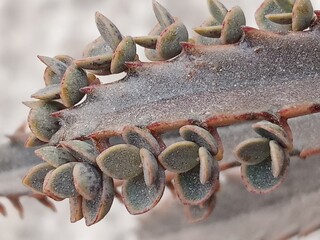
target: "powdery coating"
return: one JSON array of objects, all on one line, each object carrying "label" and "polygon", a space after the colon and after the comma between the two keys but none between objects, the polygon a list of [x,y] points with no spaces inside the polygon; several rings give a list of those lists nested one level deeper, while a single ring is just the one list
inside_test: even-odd
[{"label": "powdery coating", "polygon": [[[319,103],[319,97],[318,90],[320,86],[318,79],[320,52],[320,44],[317,25],[312,30],[305,32],[298,32],[280,35],[255,29],[245,28],[245,36],[239,44],[218,46],[207,46],[185,45],[185,51],[180,55],[171,61],[154,63],[143,63],[131,70],[126,78],[112,84],[97,86],[87,97],[86,101],[72,109],[64,110],[60,121],[62,126],[58,132],[51,138],[51,143],[56,143],[62,140],[83,137],[102,131],[106,132],[119,133],[126,125],[146,126],[156,123],[172,123],[181,120],[207,121],[222,114],[227,115],[266,112],[275,114],[281,109],[287,108],[303,103],[313,105]],[[270,62],[276,63],[270,66]],[[278,100],[281,93],[281,101]]]},{"label": "powdery coating", "polygon": [[123,184],[122,189],[122,193],[124,198],[124,202],[127,209],[131,214],[140,214],[146,212],[154,207],[160,200],[163,194],[165,186],[165,174],[163,169],[159,168],[155,182],[149,186],[146,185],[143,174],[137,176],[128,180]]},{"label": "powdery coating", "polygon": [[218,184],[219,176],[219,169],[217,161],[212,166],[212,173],[209,181],[204,184],[201,183],[199,173],[200,169],[200,165],[198,165],[192,169],[187,172],[178,174],[175,176],[174,181],[175,189],[182,203],[187,204],[199,204],[203,203],[212,196]]}]

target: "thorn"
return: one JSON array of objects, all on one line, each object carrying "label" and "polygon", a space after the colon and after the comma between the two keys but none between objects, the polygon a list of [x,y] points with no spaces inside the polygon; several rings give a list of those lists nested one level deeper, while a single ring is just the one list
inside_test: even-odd
[{"label": "thorn", "polygon": [[50,114],[48,115],[55,118],[62,118],[63,116],[63,112],[61,111],[56,111],[58,112],[54,112]]},{"label": "thorn", "polygon": [[24,211],[21,203],[19,199],[19,196],[7,196],[7,197],[12,204],[16,209],[18,212],[21,219],[23,219],[24,215]]},{"label": "thorn", "polygon": [[86,94],[90,94],[93,93],[96,87],[95,85],[91,85],[89,86],[84,87],[80,89],[79,90],[79,91]]}]

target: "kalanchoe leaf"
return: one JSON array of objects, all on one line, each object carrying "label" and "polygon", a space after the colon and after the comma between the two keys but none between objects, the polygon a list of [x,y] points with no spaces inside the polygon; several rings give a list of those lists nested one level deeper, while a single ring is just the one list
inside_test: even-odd
[{"label": "kalanchoe leaf", "polygon": [[63,75],[66,70],[67,66],[66,64],[59,60],[58,59],[44,56],[38,56],[39,59],[45,64],[56,74],[60,76],[61,75]]},{"label": "kalanchoe leaf", "polygon": [[50,114],[63,109],[65,107],[61,103],[53,101],[38,101],[36,102],[25,102],[25,104],[31,108],[28,118],[29,127],[32,132],[35,136],[35,137],[44,142],[49,142],[50,139],[54,134],[60,127],[58,119],[51,117]]},{"label": "kalanchoe leaf", "polygon": [[245,25],[246,23],[245,15],[240,7],[236,6],[237,7],[233,7],[230,11],[229,10],[223,22],[223,26],[221,34],[221,40],[223,44],[230,44],[238,42],[241,37],[243,33],[241,27]]},{"label": "kalanchoe leaf", "polygon": [[180,173],[188,171],[193,168],[197,165],[199,164],[199,160],[198,153],[199,147],[196,143],[188,141],[181,141],[183,142],[178,142],[173,144],[169,146],[159,155],[158,159],[162,165],[163,166],[168,170],[176,173]]},{"label": "kalanchoe leaf", "polygon": [[148,186],[146,185],[143,174],[141,174],[124,182],[122,188],[122,192],[124,203],[127,209],[130,214],[141,214],[146,212],[153,208],[160,200],[163,194],[165,186],[165,174],[163,169],[160,166],[157,173],[156,181],[152,185]]},{"label": "kalanchoe leaf", "polygon": [[118,144],[107,149],[102,152],[97,158],[97,163],[102,172],[113,178],[120,179],[128,179],[134,177],[138,175],[143,171],[140,157],[140,153],[139,148],[132,145],[126,144]]},{"label": "kalanchoe leaf", "polygon": [[125,62],[134,61],[136,56],[136,47],[135,42],[134,42],[132,37],[128,36],[127,36],[120,42],[115,51],[112,60],[110,69],[113,74],[122,72],[126,69]]},{"label": "kalanchoe leaf", "polygon": [[86,46],[83,52],[83,57],[85,58],[98,56],[103,55],[112,55],[114,51],[104,40],[101,36],[96,39],[88,44]]},{"label": "kalanchoe leaf", "polygon": [[267,121],[261,121],[252,125],[252,127],[257,133],[263,137],[271,139],[276,141],[282,146],[289,149],[290,151],[293,147],[293,144],[290,138],[284,129],[280,126]]},{"label": "kalanchoe leaf", "polygon": [[[164,60],[159,54],[159,52],[155,49],[153,49],[145,48],[145,55],[149,60],[154,61],[159,61]],[[159,36],[163,30],[162,26],[158,23],[159,24],[156,24],[154,28],[149,32],[148,36]],[[158,40],[157,41],[158,43]]]},{"label": "kalanchoe leaf", "polygon": [[99,31],[102,37],[107,44],[109,46],[114,50],[116,49],[118,45],[121,41],[122,40],[122,36],[120,32],[116,26],[107,18],[105,16],[98,12],[96,12],[95,16],[96,20],[96,24]]},{"label": "kalanchoe leaf", "polygon": [[52,173],[55,169],[54,169],[50,171],[49,171],[45,177],[44,181],[43,182],[43,193],[47,196],[55,200],[56,201],[61,201],[65,199],[60,197],[59,197],[54,194],[51,190],[51,178],[50,180]]},{"label": "kalanchoe leaf", "polygon": [[272,168],[271,163],[272,165],[271,157],[260,163],[255,165],[249,165],[241,164],[241,176],[247,190],[254,193],[263,194],[271,192],[275,189],[283,182],[288,171],[289,162],[289,158],[287,155],[281,172],[276,179],[273,175]]},{"label": "kalanchoe leaf", "polygon": [[[265,30],[277,32],[286,32],[291,30],[292,26],[290,25],[282,25],[275,23],[274,23],[266,18],[265,16],[269,14],[274,14],[290,12],[292,11],[287,8],[282,10],[282,4],[280,8],[280,5],[283,0],[276,1],[274,0],[267,0],[262,3],[262,4],[257,10],[255,14],[255,19],[257,24],[260,29]],[[280,3],[279,5],[276,2]]]},{"label": "kalanchoe leaf", "polygon": [[185,125],[178,130],[180,134],[185,140],[194,142],[198,145],[205,148],[209,151],[214,155],[217,154],[218,150],[217,143],[213,136],[206,130],[200,127],[193,125]]},{"label": "kalanchoe leaf", "polygon": [[292,13],[281,13],[277,14],[267,14],[265,17],[269,20],[275,23],[280,24],[292,24]]},{"label": "kalanchoe leaf", "polygon": [[35,191],[39,193],[43,193],[43,184],[45,177],[49,171],[54,169],[52,166],[46,163],[43,163],[39,164],[30,169],[26,175],[23,180],[23,184],[31,188]]},{"label": "kalanchoe leaf", "polygon": [[160,25],[164,28],[168,27],[169,26],[174,22],[174,18],[171,15],[164,7],[154,0],[153,1],[153,9],[156,17]]},{"label": "kalanchoe leaf", "polygon": [[102,179],[102,188],[98,196],[93,200],[89,200],[83,199],[82,204],[82,210],[85,220],[87,226],[89,226],[101,220],[109,211],[113,202],[115,190],[114,189],[114,184],[112,178],[109,177],[103,174]]},{"label": "kalanchoe leaf", "polygon": [[311,0],[296,0],[293,7],[292,14],[293,12],[292,21],[292,30],[295,31],[301,31],[309,27],[314,15],[313,7],[310,1]]},{"label": "kalanchoe leaf", "polygon": [[210,198],[203,203],[196,205],[184,205],[184,211],[189,221],[193,223],[198,222],[205,220],[210,216],[213,211],[216,204],[216,196],[214,193]]},{"label": "kalanchoe leaf", "polygon": [[87,163],[77,163],[74,168],[73,171],[74,184],[77,191],[84,199],[89,200],[94,200],[97,196],[101,190],[102,184],[101,172],[100,172],[93,166]]},{"label": "kalanchoe leaf", "polygon": [[61,82],[61,92],[60,96],[63,103],[66,107],[70,107],[74,105],[80,101],[83,98],[84,94],[78,90],[89,85],[89,83],[86,72],[80,68],[78,68],[75,64],[71,64],[67,69],[65,73]]},{"label": "kalanchoe leaf", "polygon": [[99,153],[98,152],[94,146],[86,142],[78,140],[71,140],[69,141],[64,141],[60,142],[60,145],[65,149],[71,153],[78,161],[87,162],[91,164],[96,165],[96,157],[97,157]]},{"label": "kalanchoe leaf", "polygon": [[47,183],[47,188],[53,195],[58,197],[59,198],[70,198],[78,196],[78,194],[74,185],[73,174],[73,169],[76,164],[77,163],[71,162],[73,163],[67,163],[62,165],[57,168],[51,173]]},{"label": "kalanchoe leaf", "polygon": [[212,178],[212,174],[216,174],[213,172],[212,172],[214,169],[214,165],[216,166],[218,165],[217,161],[210,153],[206,148],[202,147],[200,147],[199,150],[200,168],[199,175],[201,184],[205,184],[209,182]]},{"label": "kalanchoe leaf", "polygon": [[281,174],[285,161],[286,155],[283,148],[276,142],[276,141],[272,140],[269,142],[270,148],[270,154],[272,162],[271,163],[271,167],[273,176],[276,178]]},{"label": "kalanchoe leaf", "polygon": [[200,170],[200,165],[198,165],[192,169],[186,172],[177,174],[174,178],[174,184],[176,192],[180,200],[184,204],[189,204],[194,205],[203,203],[212,196],[216,189],[219,183],[219,167],[217,161],[212,165],[212,170],[211,178],[204,184],[201,183],[199,174]]},{"label": "kalanchoe leaf", "polygon": [[159,53],[160,56],[164,59],[169,59],[174,57],[178,55],[182,50],[181,42],[187,42],[188,40],[188,32],[184,24],[180,21],[175,21],[175,22],[162,31],[156,45],[156,48]]},{"label": "kalanchoe leaf", "polygon": [[156,180],[158,173],[158,164],[156,159],[152,153],[148,150],[144,148],[140,149],[140,156],[143,167],[144,180],[147,186],[150,187]]},{"label": "kalanchoe leaf", "polygon": [[106,54],[102,55],[99,55],[76,60],[73,62],[80,68],[82,68],[90,70],[99,70],[110,69],[112,58],[113,55],[111,54]]},{"label": "kalanchoe leaf", "polygon": [[283,11],[287,12],[291,12],[293,8],[293,5],[290,0],[274,0],[274,1]]},{"label": "kalanchoe leaf", "polygon": [[35,93],[30,96],[33,98],[34,98],[42,100],[50,100],[59,99],[60,97],[60,84],[52,84],[48,86],[39,90]]},{"label": "kalanchoe leaf", "polygon": [[216,0],[208,0],[207,3],[209,10],[212,16],[218,23],[222,24],[223,21],[228,11],[225,6],[218,1]]},{"label": "kalanchoe leaf", "polygon": [[219,38],[221,36],[222,26],[223,25],[219,25],[217,26],[208,26],[198,27],[193,29],[195,32],[205,37],[214,38]]},{"label": "kalanchoe leaf", "polygon": [[40,146],[47,144],[46,143],[42,141],[37,138],[32,134],[30,134],[30,135],[27,140],[26,139],[25,146],[26,148],[30,148]]},{"label": "kalanchoe leaf", "polygon": [[[64,72],[59,73],[61,74],[57,74],[50,68],[52,67],[47,67],[44,72],[44,77],[45,85],[48,86],[52,84],[60,84],[61,81],[63,76]],[[58,55],[54,57],[54,58],[64,63],[68,67],[73,62],[73,58],[69,56],[65,55]],[[65,69],[66,71],[66,68]]]},{"label": "kalanchoe leaf", "polygon": [[73,198],[69,198],[70,214],[70,222],[73,223],[74,223],[82,219],[83,218],[82,207],[82,203],[83,199],[82,196],[77,196]]},{"label": "kalanchoe leaf", "polygon": [[147,129],[142,129],[137,127],[131,126],[127,126],[129,127],[124,128],[122,134],[122,136],[125,142],[129,144],[133,145],[139,148],[144,148],[150,151],[157,156],[160,152],[161,151],[160,146],[158,142],[155,138]]},{"label": "kalanchoe leaf", "polygon": [[35,150],[35,154],[40,158],[55,168],[61,165],[69,162],[73,162],[77,161],[69,152],[61,148],[59,148],[52,146],[48,146]]},{"label": "kalanchoe leaf", "polygon": [[145,48],[155,49],[156,48],[156,44],[159,37],[158,35],[149,35],[147,36],[139,37],[135,37],[133,38],[135,43]]},{"label": "kalanchoe leaf", "polygon": [[254,165],[259,163],[267,159],[270,155],[269,139],[263,138],[251,138],[242,142],[236,147],[235,151],[234,151],[238,161],[244,164],[249,165]]}]

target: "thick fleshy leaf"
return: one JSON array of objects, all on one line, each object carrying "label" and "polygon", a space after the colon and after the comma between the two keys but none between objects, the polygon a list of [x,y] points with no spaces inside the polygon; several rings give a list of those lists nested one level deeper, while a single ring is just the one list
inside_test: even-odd
[{"label": "thick fleshy leaf", "polygon": [[173,23],[174,22],[174,18],[172,16],[164,7],[154,0],[153,1],[153,10],[157,19],[159,23],[163,28],[167,27]]},{"label": "thick fleshy leaf", "polygon": [[231,9],[226,15],[223,22],[223,26],[221,34],[221,40],[223,44],[230,44],[238,42],[242,35],[243,35],[242,26],[245,26],[246,22],[245,16],[241,8],[237,6]]},{"label": "thick fleshy leaf", "polygon": [[293,12],[292,21],[292,30],[295,31],[302,31],[310,26],[312,20],[314,16],[314,12],[312,4],[310,0],[296,0],[293,7],[292,12]]},{"label": "thick fleshy leaf", "polygon": [[260,135],[263,137],[271,139],[276,141],[282,146],[285,148],[292,149],[293,147],[292,141],[284,129],[280,126],[267,121],[261,121],[252,125],[253,129]]},{"label": "thick fleshy leaf", "polygon": [[145,182],[148,187],[152,185],[156,180],[158,173],[158,164],[156,159],[152,153],[148,150],[143,148],[141,150],[140,148],[140,153],[141,161],[143,166],[143,170],[144,178]]},{"label": "thick fleshy leaf", "polygon": [[88,200],[94,200],[97,196],[101,190],[102,184],[101,172],[98,171],[97,168],[87,163],[77,163],[74,168],[73,171],[74,184],[77,191],[82,197]]},{"label": "thick fleshy leaf", "polygon": [[213,136],[206,130],[200,127],[193,125],[187,125],[180,128],[179,131],[180,134],[185,140],[194,142],[201,147],[204,147],[214,155],[216,155],[218,151],[217,143]]},{"label": "thick fleshy leaf", "polygon": [[98,12],[97,11],[95,15],[96,23],[97,27],[102,37],[109,47],[110,46],[114,51],[122,40],[122,36],[120,32],[116,26],[107,18],[105,16]]},{"label": "thick fleshy leaf", "polygon": [[244,164],[248,165],[252,165],[257,164],[263,161],[269,157],[270,155],[269,139],[263,138],[251,138],[242,142],[238,145],[234,151],[238,161]]},{"label": "thick fleshy leaf", "polygon": [[60,166],[54,170],[51,174],[49,179],[48,180],[46,188],[55,196],[59,198],[72,198],[78,196],[78,194],[74,185],[73,174],[73,169],[76,164],[77,163],[71,162],[73,163],[67,163]]},{"label": "thick fleshy leaf", "polygon": [[208,7],[212,17],[219,23],[221,24],[223,21],[228,11],[225,6],[218,1],[216,0],[209,0],[207,1]]},{"label": "thick fleshy leaf", "polygon": [[46,100],[46,101],[55,99],[59,99],[60,97],[60,84],[54,84],[46,86],[46,87],[39,90],[30,97],[42,100]]},{"label": "thick fleshy leaf", "polygon": [[[51,68],[52,67],[47,67],[44,72],[44,77],[45,85],[48,86],[52,84],[60,84],[61,81],[64,73],[67,67],[66,67],[64,71],[60,71],[59,74],[55,73]],[[53,57],[59,61],[60,61],[68,66],[72,63],[73,59],[73,58],[67,55],[56,55],[58,56]]]},{"label": "thick fleshy leaf", "polygon": [[55,169],[54,169],[50,171],[49,171],[45,177],[44,181],[43,182],[43,193],[47,196],[55,200],[56,201],[61,201],[65,199],[60,197],[59,197],[53,194],[53,192],[51,192],[50,182],[50,178],[52,173]]},{"label": "thick fleshy leaf", "polygon": [[210,181],[211,178],[213,173],[215,172],[212,172],[214,168],[213,165],[218,165],[217,159],[213,157],[207,149],[203,147],[200,147],[199,150],[200,169],[199,175],[200,177],[200,182],[203,184],[205,184]]},{"label": "thick fleshy leaf", "polygon": [[80,68],[78,68],[74,63],[67,68],[61,82],[61,91],[60,96],[63,103],[66,107],[70,107],[74,105],[80,101],[83,97],[84,95],[85,94],[80,91],[79,90],[84,87],[89,85],[89,83],[86,72]]},{"label": "thick fleshy leaf", "polygon": [[31,168],[26,175],[23,180],[23,184],[31,188],[35,191],[41,193],[43,193],[43,184],[45,177],[49,171],[53,170],[54,168],[50,165],[46,163],[41,163]]},{"label": "thick fleshy leaf", "polygon": [[134,61],[136,57],[136,45],[132,37],[128,36],[127,36],[120,42],[115,51],[112,60],[110,69],[113,74],[122,72],[126,69],[125,62],[127,62]]},{"label": "thick fleshy leaf", "polygon": [[37,138],[32,134],[30,134],[30,136],[28,138],[25,143],[25,147],[28,148],[36,147],[41,146],[46,144],[46,143],[42,141]]},{"label": "thick fleshy leaf", "polygon": [[82,219],[83,218],[82,207],[82,196],[76,196],[78,197],[70,198],[69,197],[70,214],[70,222],[73,223],[74,223]]},{"label": "thick fleshy leaf", "polygon": [[52,146],[48,146],[35,150],[35,154],[40,158],[55,168],[61,165],[69,162],[73,162],[77,161],[69,152],[61,148],[56,147]]},{"label": "thick fleshy leaf", "polygon": [[105,175],[103,175],[102,178],[102,188],[97,197],[93,200],[89,200],[83,199],[82,204],[82,210],[85,220],[87,226],[89,226],[101,220],[109,211],[113,202],[115,192],[114,187],[113,179]]},{"label": "thick fleshy leaf", "polygon": [[275,141],[273,140],[271,140],[269,144],[270,146],[270,151],[272,163],[271,162],[272,173],[275,178],[279,177],[279,176],[281,172],[285,161],[286,155],[283,148]]},{"label": "thick fleshy leaf", "polygon": [[113,178],[120,179],[128,179],[134,177],[138,175],[143,171],[140,157],[140,153],[139,148],[132,145],[126,144],[118,144],[107,149],[102,152],[97,158],[97,163],[99,167],[104,173]]},{"label": "thick fleshy leaf", "polygon": [[97,157],[99,153],[98,152],[93,145],[90,144],[84,141],[76,140],[72,140],[68,141],[61,141],[60,144],[63,148],[70,152],[77,160],[83,162],[87,162],[91,164],[96,165],[96,157]]},{"label": "thick fleshy leaf", "polygon": [[108,54],[106,55],[99,55],[90,57],[82,58],[84,59],[75,60],[74,63],[80,68],[82,68],[92,70],[110,69],[112,58],[112,54]]},{"label": "thick fleshy leaf", "polygon": [[122,135],[122,136],[125,142],[129,144],[133,145],[139,148],[144,148],[150,151],[157,156],[160,153],[161,149],[159,143],[147,129],[142,129],[137,127],[132,126],[124,128]]},{"label": "thick fleshy leaf", "polygon": [[61,61],[56,58],[54,58],[43,56],[38,56],[39,59],[52,70],[55,74],[60,75],[61,75],[66,71],[67,65]]},{"label": "thick fleshy leaf", "polygon": [[268,193],[272,191],[278,187],[284,180],[288,169],[289,163],[289,158],[287,155],[281,172],[276,179],[273,175],[272,168],[272,164],[271,157],[260,163],[255,165],[247,165],[241,164],[241,176],[247,190],[254,193],[263,194]]},{"label": "thick fleshy leaf", "polygon": [[201,183],[199,174],[200,170],[200,164],[187,172],[177,174],[174,178],[174,184],[176,192],[180,200],[184,204],[189,204],[194,205],[203,203],[210,198],[215,191],[219,183],[219,168],[217,160],[212,166],[212,170],[211,178],[204,184]]},{"label": "thick fleshy leaf", "polygon": [[194,31],[202,36],[212,38],[219,38],[221,36],[222,26],[223,25],[219,25],[217,26],[206,26],[198,27],[193,29]]},{"label": "thick fleshy leaf", "polygon": [[[145,55],[149,60],[154,61],[159,61],[164,60],[159,54],[159,52],[155,49],[153,49],[145,48]],[[153,36],[159,36],[161,32],[162,32],[164,28],[163,29],[159,23],[157,23],[154,28],[150,31],[148,35]]]},{"label": "thick fleshy leaf", "polygon": [[156,48],[156,44],[159,37],[158,35],[147,35],[149,36],[135,37],[133,38],[135,43],[145,48],[155,49]]},{"label": "thick fleshy leaf", "polygon": [[144,213],[148,211],[154,207],[160,200],[163,194],[165,186],[165,174],[163,169],[160,166],[157,173],[157,177],[155,181],[152,185],[148,186],[145,183],[143,174],[141,174],[124,182],[122,188],[122,192],[124,203],[129,213],[135,215]]},{"label": "thick fleshy leaf", "polygon": [[185,172],[193,168],[197,165],[199,164],[199,157],[198,153],[199,147],[196,143],[188,141],[181,141],[183,142],[178,142],[173,144],[169,146],[159,155],[158,159],[162,165],[163,166],[168,170],[176,173],[180,173]]},{"label": "thick fleshy leaf", "polygon": [[214,193],[210,198],[203,203],[196,205],[184,205],[184,210],[185,214],[190,222],[194,223],[195,222],[199,222],[205,220],[210,216],[214,209],[216,202],[216,196]]},{"label": "thick fleshy leaf", "polygon": [[284,13],[272,14],[267,14],[265,17],[269,20],[275,23],[280,24],[291,24],[292,22],[292,12],[288,13]]},{"label": "thick fleshy leaf", "polygon": [[188,32],[184,24],[180,21],[176,21],[161,32],[160,37],[157,42],[156,47],[156,49],[161,57],[164,59],[169,59],[174,57],[178,55],[182,50],[181,42],[187,42],[188,40]]},{"label": "thick fleshy leaf", "polygon": [[53,113],[63,109],[65,107],[61,103],[53,101],[37,101],[35,102],[25,102],[25,106],[26,105],[32,108],[31,109],[28,117],[28,121],[29,127],[32,132],[35,136],[37,138],[44,142],[48,142],[53,135],[60,127],[59,120],[49,115]]}]

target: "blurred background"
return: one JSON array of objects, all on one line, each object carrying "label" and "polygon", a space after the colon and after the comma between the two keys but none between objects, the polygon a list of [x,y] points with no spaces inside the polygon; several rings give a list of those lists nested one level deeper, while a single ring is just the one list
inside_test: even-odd
[{"label": "blurred background", "polygon": [[[156,22],[152,9],[152,0],[70,0],[66,1],[54,0],[0,0],[0,7],[0,143],[4,143],[8,140],[3,135],[12,133],[27,118],[28,109],[20,102],[30,100],[30,95],[44,86],[42,77],[45,66],[37,59],[36,55],[54,56],[58,54],[67,54],[75,58],[80,58],[85,45],[98,37],[99,33],[95,26],[94,13],[99,11],[115,23],[123,35],[129,35],[138,36],[145,35],[152,29]],[[107,217],[97,224],[91,227],[86,227],[83,221],[75,224],[69,223],[69,210],[67,200],[56,204],[58,212],[53,213],[35,201],[27,198],[22,198],[22,202],[25,207],[25,216],[23,220],[19,219],[18,215],[7,200],[1,198],[0,200],[8,209],[8,217],[0,217],[0,239],[12,240],[17,239],[59,239],[59,234],[66,239],[73,240],[95,239],[103,237],[119,240],[132,240],[139,239],[137,232],[140,226],[139,217],[129,215],[124,208],[116,200]],[[159,2],[169,10],[172,15],[180,18],[190,30],[199,25],[209,16],[205,0],[159,0]],[[262,1],[252,0],[224,0],[223,3],[229,8],[238,4],[245,12],[248,25],[255,26],[253,15],[256,8],[260,5]],[[320,239],[320,234],[316,233],[303,239]],[[320,1],[313,0],[314,8],[320,9]]]}]

